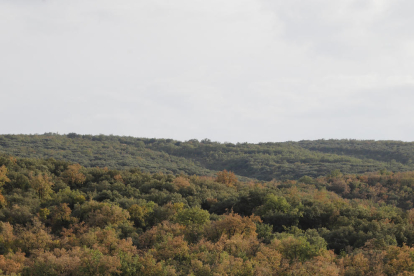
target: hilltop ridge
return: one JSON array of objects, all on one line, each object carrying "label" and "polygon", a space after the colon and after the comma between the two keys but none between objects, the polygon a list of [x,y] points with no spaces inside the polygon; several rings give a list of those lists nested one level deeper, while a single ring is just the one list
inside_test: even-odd
[{"label": "hilltop ridge", "polygon": [[238,143],[237,144],[213,142],[208,139],[199,141],[194,139],[183,142],[171,139],[139,138],[108,135],[83,135],[72,133],[65,135],[61,135],[53,133],[46,133],[42,135],[0,135],[0,152],[26,158],[53,158],[57,160],[65,160],[77,163],[87,167],[107,167],[117,169],[124,169],[136,167],[151,173],[158,172],[175,174],[204,175],[212,175],[224,169],[234,171],[238,176],[267,181],[274,179],[298,179],[305,175],[313,177],[323,176],[334,170],[338,169],[344,173],[357,174],[384,169],[391,171],[405,171],[414,170],[414,143],[394,141],[330,140],[301,141],[297,142]]}]

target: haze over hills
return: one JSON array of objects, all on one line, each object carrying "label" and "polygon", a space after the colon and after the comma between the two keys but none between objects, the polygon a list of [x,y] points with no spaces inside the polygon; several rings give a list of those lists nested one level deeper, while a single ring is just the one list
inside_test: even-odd
[{"label": "haze over hills", "polygon": [[118,169],[137,167],[144,171],[178,174],[182,173],[192,175],[212,175],[224,169],[233,171],[239,176],[268,181],[274,179],[298,179],[305,175],[315,177],[326,175],[332,171],[338,169],[344,173],[357,174],[385,169],[393,171],[405,171],[414,170],[414,142],[359,140],[322,140],[274,143],[270,142],[254,144],[246,143],[225,143],[213,142],[207,139],[200,141],[194,139],[184,142],[171,139],[139,138],[121,136],[91,135],[45,133],[41,135],[0,135],[0,152],[26,158],[53,158],[57,160],[65,160],[77,163],[87,167],[106,167]]}]

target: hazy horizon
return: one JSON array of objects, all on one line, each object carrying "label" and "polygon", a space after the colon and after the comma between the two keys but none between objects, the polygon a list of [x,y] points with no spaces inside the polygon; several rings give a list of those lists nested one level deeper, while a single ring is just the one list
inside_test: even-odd
[{"label": "hazy horizon", "polygon": [[218,142],[274,142],[328,139],[384,140],[414,141],[414,108],[410,107],[414,99],[414,35],[411,30],[414,20],[411,14],[414,2],[385,0],[291,1],[250,0],[206,1],[193,0],[140,2],[129,0],[118,2],[108,0],[68,1],[32,0],[2,0],[0,4],[0,93],[2,105],[0,112],[0,133],[43,133],[47,132],[97,134],[184,140],[207,138]]}]

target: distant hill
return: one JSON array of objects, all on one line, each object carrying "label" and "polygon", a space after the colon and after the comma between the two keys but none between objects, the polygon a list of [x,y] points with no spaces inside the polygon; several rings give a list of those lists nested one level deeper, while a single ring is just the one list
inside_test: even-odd
[{"label": "distant hill", "polygon": [[118,169],[137,167],[144,171],[178,174],[182,173],[192,175],[212,175],[224,169],[231,170],[240,176],[262,180],[281,179],[297,179],[305,175],[316,177],[327,174],[337,169],[344,173],[357,174],[384,169],[391,171],[403,171],[414,170],[414,143],[391,141],[328,140],[254,144],[246,143],[223,143],[213,142],[207,139],[200,141],[194,139],[184,142],[171,139],[156,139],[98,135],[81,135],[73,133],[66,135],[60,135],[52,133],[46,133],[42,135],[0,135],[0,152],[21,157],[65,160],[77,163],[87,167],[106,167]]}]

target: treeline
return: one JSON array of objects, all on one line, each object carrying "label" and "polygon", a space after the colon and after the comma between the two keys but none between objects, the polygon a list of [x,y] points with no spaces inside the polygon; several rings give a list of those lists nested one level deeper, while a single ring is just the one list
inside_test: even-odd
[{"label": "treeline", "polygon": [[154,139],[97,135],[81,135],[73,133],[66,135],[60,135],[52,133],[47,133],[43,135],[0,135],[0,152],[6,153],[21,157],[66,160],[77,163],[87,167],[105,167],[120,169],[139,167],[144,171],[153,173],[158,172],[177,174],[200,175],[214,176],[216,172],[226,169],[235,172],[239,177],[243,177],[268,181],[272,180],[297,179],[305,175],[313,177],[323,176],[336,169],[340,170],[345,173],[358,174],[386,169],[390,171],[409,171],[414,170],[413,158],[414,154],[414,143],[387,141],[327,140],[275,143],[261,143],[257,144],[241,143],[234,144],[213,142],[207,139],[201,141],[193,140],[182,142],[171,139]]},{"label": "treeline", "polygon": [[214,176],[191,176],[183,174],[148,173],[136,168],[122,170],[103,167],[87,168],[75,163],[52,159],[26,159],[1,154],[0,159],[0,270],[3,275],[392,275],[414,275],[414,219],[413,198],[414,172],[391,172],[384,170],[360,175],[344,174],[337,170],[318,178],[304,176],[297,180],[240,182],[232,172],[220,171]]}]

